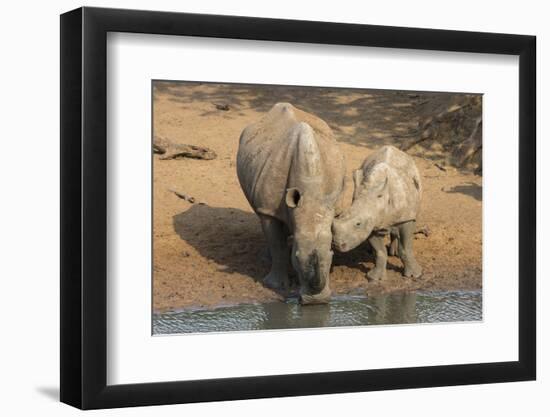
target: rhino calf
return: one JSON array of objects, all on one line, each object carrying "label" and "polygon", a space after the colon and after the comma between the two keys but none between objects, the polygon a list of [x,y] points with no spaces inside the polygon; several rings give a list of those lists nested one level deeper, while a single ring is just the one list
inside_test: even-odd
[{"label": "rhino calf", "polygon": [[[345,170],[343,157],[328,125],[320,119],[298,109],[287,103],[278,103],[259,121],[246,127],[241,134],[237,158],[237,175],[245,196],[260,219],[262,228],[269,245],[272,262],[271,270],[264,280],[265,286],[286,291],[288,284],[288,270],[290,261],[298,274],[302,304],[325,303],[330,297],[329,274],[332,258],[331,244],[332,240],[331,227],[335,214],[336,206],[343,189]],[[289,235],[294,237],[290,257],[287,244]]]},{"label": "rhino calf", "polygon": [[346,252],[356,247],[367,239],[376,253],[375,267],[366,274],[370,279],[379,280],[384,278],[386,273],[387,251],[383,238],[389,233],[392,239],[390,246],[391,254],[397,253],[404,265],[404,275],[408,277],[418,277],[423,273],[413,254],[413,238],[422,195],[422,186],[419,173],[413,159],[408,155],[392,146],[385,146],[365,159],[360,169],[354,171],[354,192],[352,206],[334,220],[332,228],[333,234],[333,244],[338,251]]}]

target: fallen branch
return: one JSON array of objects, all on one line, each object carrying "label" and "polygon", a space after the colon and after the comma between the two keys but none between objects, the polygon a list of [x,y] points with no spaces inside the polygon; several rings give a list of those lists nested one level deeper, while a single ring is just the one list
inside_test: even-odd
[{"label": "fallen branch", "polygon": [[156,154],[164,154],[166,153],[166,149],[162,146],[155,143],[153,143],[153,152]]},{"label": "fallen branch", "polygon": [[163,137],[158,135],[155,135],[153,139],[153,152],[157,154],[164,154],[166,153],[166,149],[170,146],[170,142]]},{"label": "fallen branch", "polygon": [[175,145],[173,149],[164,156],[159,159],[164,160],[169,160],[187,158],[207,160],[211,160],[216,158],[217,154],[212,150],[205,147],[201,147],[194,145],[180,144],[182,145]]},{"label": "fallen branch", "polygon": [[[430,127],[423,131],[418,139],[412,140],[407,143],[402,144],[400,148],[404,151],[407,151],[416,145],[434,137],[433,131],[433,127]],[[414,133],[409,136],[415,136],[415,134]]]},{"label": "fallen branch", "polygon": [[438,163],[433,164],[440,170],[446,172],[447,170],[446,168]]},{"label": "fallen branch", "polygon": [[418,129],[406,135],[407,137],[417,136],[417,138],[401,145],[400,150],[407,151],[416,145],[433,138],[437,137],[439,132],[438,125],[448,116],[472,106],[471,101],[460,105],[456,104],[440,112],[434,116],[428,118],[419,124]]},{"label": "fallen branch", "polygon": [[481,130],[482,121],[481,117],[477,117],[475,125],[469,137],[463,142],[460,145],[453,153],[453,157],[456,162],[455,163],[459,166],[463,166],[482,146],[482,139]]},{"label": "fallen branch", "polygon": [[195,198],[179,192],[175,190],[171,189],[170,191],[172,192],[178,197],[184,200],[190,202],[188,203],[194,204],[195,202]]}]

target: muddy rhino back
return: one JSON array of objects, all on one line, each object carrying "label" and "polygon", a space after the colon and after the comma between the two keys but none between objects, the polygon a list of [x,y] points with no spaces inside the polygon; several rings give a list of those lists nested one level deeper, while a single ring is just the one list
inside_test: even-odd
[{"label": "muddy rhino back", "polygon": [[339,149],[329,126],[322,120],[315,116],[300,110],[287,103],[278,103],[259,121],[246,127],[241,134],[237,158],[237,173],[240,184],[247,199],[251,206],[257,213],[273,216],[284,222],[288,221],[284,199],[287,187],[294,154],[296,152],[298,136],[292,133],[300,123],[305,123],[313,130],[320,156],[323,176],[320,192],[326,195],[330,204],[339,197],[342,189],[345,170],[344,159]]}]

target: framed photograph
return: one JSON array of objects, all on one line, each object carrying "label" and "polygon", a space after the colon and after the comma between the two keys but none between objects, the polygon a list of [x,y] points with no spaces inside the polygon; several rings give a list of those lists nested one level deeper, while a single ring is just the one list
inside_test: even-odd
[{"label": "framed photograph", "polygon": [[81,8],[61,15],[61,402],[88,409],[534,380],[536,375],[535,37],[531,36],[241,17],[93,8]]}]

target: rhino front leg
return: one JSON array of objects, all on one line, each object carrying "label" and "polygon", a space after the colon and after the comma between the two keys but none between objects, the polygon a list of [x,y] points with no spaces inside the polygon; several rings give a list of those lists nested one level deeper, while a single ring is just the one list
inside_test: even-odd
[{"label": "rhino front leg", "polygon": [[287,243],[288,234],[284,224],[278,220],[268,216],[261,215],[260,218],[263,231],[268,243],[272,263],[270,272],[263,278],[263,284],[267,287],[275,290],[288,291],[288,279],[289,253]]},{"label": "rhino front leg", "polygon": [[384,236],[374,233],[372,233],[368,240],[374,250],[375,254],[375,267],[367,272],[367,277],[372,280],[381,280],[385,279],[386,275],[387,254],[387,250],[384,241]]},{"label": "rhino front leg", "polygon": [[397,228],[392,228],[390,232],[390,244],[388,248],[388,255],[391,256],[398,256],[398,255],[399,233]]},{"label": "rhino front leg", "polygon": [[412,277],[417,278],[422,275],[422,269],[415,258],[413,250],[413,240],[416,227],[416,221],[409,221],[399,226],[399,254],[404,266],[404,271],[403,273],[405,277]]}]

